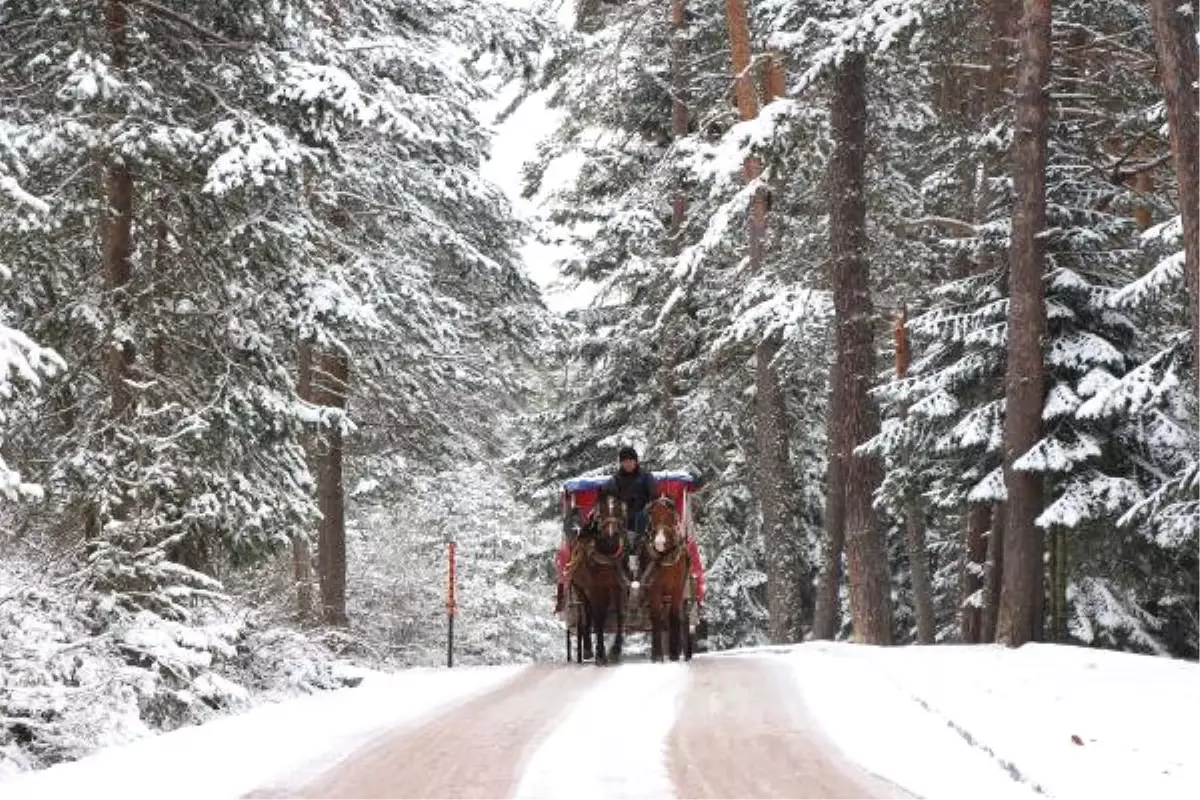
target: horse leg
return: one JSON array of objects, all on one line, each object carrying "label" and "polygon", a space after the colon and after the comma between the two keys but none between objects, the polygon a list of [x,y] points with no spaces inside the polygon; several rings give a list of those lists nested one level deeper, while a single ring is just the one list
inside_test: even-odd
[{"label": "horse leg", "polygon": [[602,598],[595,603],[592,623],[595,633],[595,664],[604,665],[608,663],[608,658],[605,646],[605,633],[608,610],[608,598]]},{"label": "horse leg", "polygon": [[591,603],[585,601],[582,607],[582,612],[580,627],[580,644],[582,652],[582,660],[589,661],[593,659],[594,655],[592,640],[593,616],[594,614]]},{"label": "horse leg", "polygon": [[671,661],[679,661],[682,648],[681,634],[682,616],[682,612],[676,598],[672,598],[668,614],[669,618],[668,622],[669,634],[669,656]]},{"label": "horse leg", "polygon": [[571,633],[575,638],[575,663],[583,663],[583,638],[584,614],[587,614],[582,600],[576,600],[576,591],[574,587],[569,587],[566,591],[566,613],[569,619],[573,611],[575,616],[575,626]]},{"label": "horse leg", "polygon": [[663,628],[663,611],[660,597],[656,593],[651,596],[649,609],[651,620],[651,661],[657,663],[663,660],[662,640]]},{"label": "horse leg", "polygon": [[623,592],[622,587],[618,586],[613,590],[616,594],[616,636],[613,647],[613,658],[614,662],[619,662],[622,656],[624,629],[624,604],[622,596]]}]

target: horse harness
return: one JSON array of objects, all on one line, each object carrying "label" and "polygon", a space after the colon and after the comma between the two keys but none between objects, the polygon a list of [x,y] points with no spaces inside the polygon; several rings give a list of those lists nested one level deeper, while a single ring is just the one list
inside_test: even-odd
[{"label": "horse harness", "polygon": [[[568,577],[572,575],[579,564],[585,558],[591,563],[598,566],[611,567],[616,570],[620,582],[624,585],[628,582],[623,571],[619,567],[622,562],[624,549],[623,518],[619,513],[600,516],[601,507],[599,504],[596,511],[598,523],[602,531],[609,537],[615,537],[618,544],[615,553],[609,554],[599,551],[594,540],[577,541],[566,568]],[[613,502],[622,502],[617,498],[611,498],[603,504],[610,509]]]},{"label": "horse harness", "polygon": [[[678,521],[676,517],[671,528],[674,535],[672,546],[667,550],[660,552],[656,550],[652,544],[653,540],[648,538],[646,549],[650,557],[640,580],[644,583],[649,583],[651,577],[656,568],[674,566],[679,560],[687,555],[684,539],[680,534],[677,528]],[[674,504],[668,497],[660,497],[650,505],[662,505],[670,509],[674,516]],[[665,535],[665,530],[662,526],[651,529],[648,533],[654,536]]]}]

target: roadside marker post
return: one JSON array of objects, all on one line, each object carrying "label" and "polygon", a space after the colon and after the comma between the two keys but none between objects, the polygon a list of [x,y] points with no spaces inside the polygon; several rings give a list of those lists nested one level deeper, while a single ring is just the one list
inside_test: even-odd
[{"label": "roadside marker post", "polygon": [[447,667],[453,667],[454,641],[454,622],[457,610],[456,605],[456,542],[452,534],[448,543],[448,569],[447,602],[448,635],[447,642]]}]

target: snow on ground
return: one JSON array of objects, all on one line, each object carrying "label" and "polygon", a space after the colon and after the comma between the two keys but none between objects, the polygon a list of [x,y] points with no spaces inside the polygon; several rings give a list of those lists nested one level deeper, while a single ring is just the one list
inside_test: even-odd
[{"label": "snow on ground", "polygon": [[844,752],[867,768],[925,797],[1003,796],[1196,798],[1200,793],[1200,665],[1190,662],[1077,647],[1033,644],[1012,651],[998,646],[956,646],[877,648],[848,644],[812,643],[787,651],[806,703]]},{"label": "snow on ground", "polygon": [[402,725],[411,724],[449,706],[494,689],[521,671],[521,666],[500,667],[408,670],[397,674],[368,673],[361,686],[260,706],[245,713],[101,751],[84,759],[0,781],[0,797],[29,799],[74,797],[158,800],[162,798],[235,798],[260,787],[282,782],[299,786],[379,734]]},{"label": "snow on ground", "polygon": [[[654,798],[667,798],[675,796],[667,768],[666,742],[675,720],[684,687],[686,664],[628,664],[612,671],[599,686],[587,693],[527,762],[515,798],[580,798],[584,800]],[[603,753],[598,757],[579,758],[584,753]]]},{"label": "snow on ground", "polygon": [[[1200,797],[1200,664],[1066,646],[1028,645],[1015,651],[986,645],[886,648],[823,642],[790,647],[755,648],[707,655],[702,658],[782,658],[790,662],[798,693],[836,746],[865,768],[919,796],[934,798],[987,797],[1007,798]],[[234,798],[256,787],[302,784],[384,731],[415,722],[506,682],[521,666],[411,670],[391,675],[369,673],[362,686],[259,707],[247,713],[106,750],[81,761],[0,781],[0,796],[30,798],[73,796],[136,798],[179,797]],[[517,797],[580,796],[586,798],[671,797],[674,793],[668,773],[666,743],[685,691],[688,664],[630,664],[609,670],[591,690],[563,711],[558,726],[523,763]],[[578,760],[599,741],[605,742],[605,758]],[[715,730],[713,736],[738,734]]]}]

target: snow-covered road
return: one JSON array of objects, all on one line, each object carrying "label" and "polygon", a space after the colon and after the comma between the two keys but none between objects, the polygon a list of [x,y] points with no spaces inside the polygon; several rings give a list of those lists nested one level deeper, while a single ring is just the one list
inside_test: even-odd
[{"label": "snow-covered road", "polygon": [[731,659],[702,659],[691,665],[630,664],[603,670],[562,665],[532,667],[502,686],[417,725],[383,736],[311,781],[260,788],[247,796],[345,798],[379,797],[586,798],[696,797],[833,798],[908,797],[908,793],[871,775],[839,753],[806,710],[779,659],[766,656]]},{"label": "snow-covered road", "polygon": [[80,761],[0,781],[0,798],[161,799],[227,800],[247,796],[404,797],[578,797],[589,798],[918,796],[932,798],[1200,798],[1200,666],[1191,662],[1055,645],[878,648],[837,642],[707,653],[688,664],[631,663],[609,668],[561,663],[369,673],[361,686],[260,706],[245,713],[99,752]]}]

